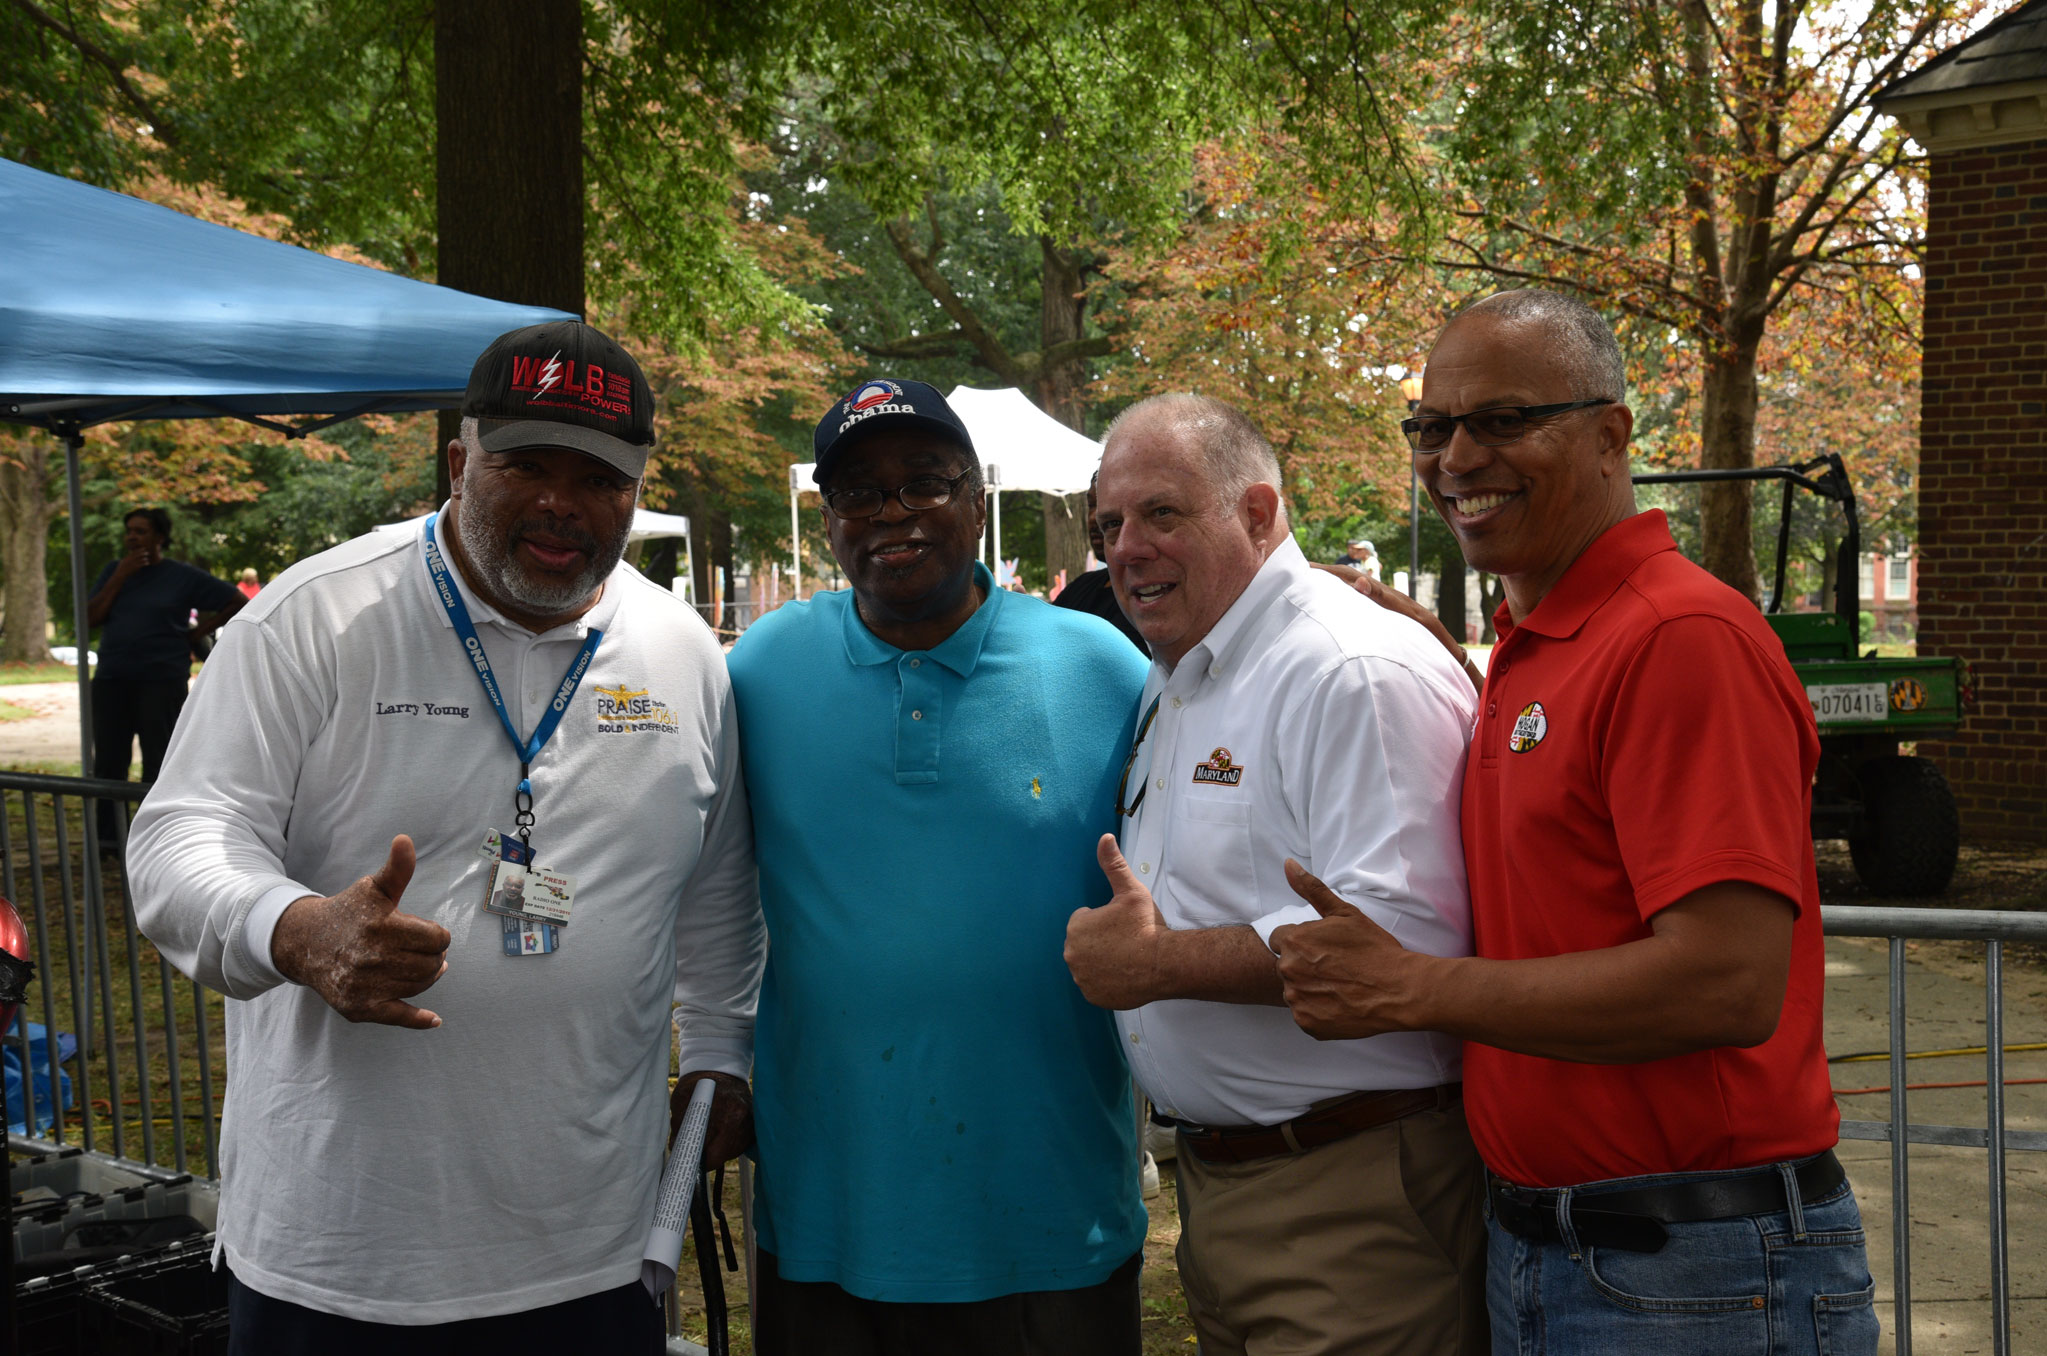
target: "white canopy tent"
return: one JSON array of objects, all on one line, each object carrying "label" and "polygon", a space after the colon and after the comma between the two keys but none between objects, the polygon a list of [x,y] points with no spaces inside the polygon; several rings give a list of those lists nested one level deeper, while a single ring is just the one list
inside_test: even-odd
[{"label": "white canopy tent", "polygon": [[[1016,388],[988,390],[959,386],[946,397],[949,404],[968,429],[986,476],[987,492],[994,496],[992,524],[996,560],[1001,560],[1000,490],[1066,495],[1085,492],[1100,462],[1102,445],[1049,417]],[[790,467],[790,498],[793,576],[800,581],[801,557],[798,494],[817,491],[814,463],[800,463]]]}]

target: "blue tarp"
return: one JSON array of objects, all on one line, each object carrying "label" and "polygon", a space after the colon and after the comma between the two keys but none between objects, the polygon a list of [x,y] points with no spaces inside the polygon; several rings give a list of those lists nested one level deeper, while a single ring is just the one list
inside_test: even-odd
[{"label": "blue tarp", "polygon": [[0,160],[0,419],[58,427],[140,418],[306,415],[451,407],[456,404],[475,358],[494,337],[512,328],[567,317],[565,312],[499,302],[401,277],[198,220],[153,204]]},{"label": "blue tarp", "polygon": [[[40,1134],[53,1123],[49,1034],[46,1027],[37,1023],[27,1023],[30,1060],[34,1073],[35,1124],[32,1131],[25,1119],[26,1104],[23,1092],[23,1075],[18,1040],[23,1023],[18,1014],[6,1033],[4,1050],[0,1050],[0,1076],[4,1076],[4,1098],[11,1132]],[[72,1033],[57,1033],[58,1093],[66,1110],[74,1108],[70,1075],[60,1067],[76,1056],[77,1039]]]}]

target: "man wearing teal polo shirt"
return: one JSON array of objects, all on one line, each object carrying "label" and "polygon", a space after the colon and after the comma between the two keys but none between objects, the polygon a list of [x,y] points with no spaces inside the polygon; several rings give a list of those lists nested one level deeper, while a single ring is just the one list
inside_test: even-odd
[{"label": "man wearing teal polo shirt", "polygon": [[1147,665],[1107,623],[996,588],[975,558],[984,520],[982,473],[968,433],[936,390],[919,382],[867,381],[825,415],[813,438],[827,529],[850,588],[785,607],[754,624],[730,654],[770,946],[755,1035],[755,1120],[759,1166],[756,1350],[766,1356],[829,1351],[845,1356],[1135,1356],[1140,1347],[1137,1277],[1145,1228],[1127,1070],[1110,1014],[1085,1001],[1061,958],[1067,917],[1109,899],[1094,844],[1115,826],[1119,778]]}]

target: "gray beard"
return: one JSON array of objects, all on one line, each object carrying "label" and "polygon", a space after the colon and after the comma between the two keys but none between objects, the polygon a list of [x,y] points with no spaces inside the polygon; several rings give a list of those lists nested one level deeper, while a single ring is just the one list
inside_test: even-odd
[{"label": "gray beard", "polygon": [[589,554],[589,565],[569,579],[536,578],[526,573],[512,555],[511,542],[527,524],[513,523],[494,533],[490,524],[477,522],[474,514],[458,514],[456,526],[465,554],[493,593],[528,612],[544,616],[567,612],[590,600],[621,559],[628,535],[622,531],[613,542],[603,543],[587,532],[536,522],[550,533],[572,540]]}]

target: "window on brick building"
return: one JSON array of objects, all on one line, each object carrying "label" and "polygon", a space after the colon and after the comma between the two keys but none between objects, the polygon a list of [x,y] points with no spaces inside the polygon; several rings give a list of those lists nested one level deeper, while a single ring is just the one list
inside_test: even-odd
[{"label": "window on brick building", "polygon": [[1859,597],[1867,601],[1876,599],[1875,569],[1872,557],[1865,555],[1860,559],[1859,578]]},{"label": "window on brick building", "polygon": [[1910,558],[1908,554],[1901,554],[1892,557],[1889,561],[1889,575],[1887,591],[1887,597],[1894,599],[1903,599],[1909,595],[1909,564]]}]

